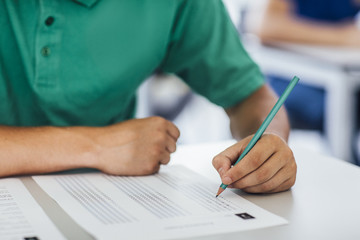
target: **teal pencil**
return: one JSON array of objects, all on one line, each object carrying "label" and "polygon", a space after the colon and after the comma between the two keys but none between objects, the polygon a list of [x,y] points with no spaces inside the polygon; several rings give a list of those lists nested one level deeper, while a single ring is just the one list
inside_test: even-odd
[{"label": "teal pencil", "polygon": [[[249,152],[260,138],[270,123],[289,95],[297,83],[298,83],[299,79],[298,77],[294,76],[294,77],[288,85],[287,87],[274,106],[268,115],[255,134],[245,149],[235,163],[234,166]],[[217,197],[229,186],[222,183],[220,186],[216,196]]]}]

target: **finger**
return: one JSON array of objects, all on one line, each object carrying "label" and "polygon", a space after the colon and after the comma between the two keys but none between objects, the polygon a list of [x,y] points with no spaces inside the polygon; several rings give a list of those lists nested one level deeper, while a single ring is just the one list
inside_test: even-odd
[{"label": "finger", "polygon": [[213,158],[212,163],[214,167],[218,172],[221,176],[230,169],[232,164],[237,160],[240,154],[248,143],[248,140],[243,140],[229,147],[217,155]]},{"label": "finger", "polygon": [[166,150],[168,153],[172,153],[176,151],[176,142],[172,137],[168,136],[165,145],[166,143]]},{"label": "finger", "polygon": [[170,160],[170,154],[167,152],[166,152],[162,154],[159,159],[159,163],[164,165],[168,164]]},{"label": "finger", "polygon": [[233,183],[232,184],[233,187],[241,189],[249,187],[258,185],[264,183],[270,179],[285,165],[288,160],[286,158],[282,153],[278,152],[274,154],[267,160],[257,169],[239,180]]},{"label": "finger", "polygon": [[[219,173],[220,177],[231,168],[233,158],[239,153],[236,153],[234,145],[233,145],[217,155],[213,158],[212,163],[214,167],[217,171]],[[239,144],[234,144],[237,145]]]},{"label": "finger", "polygon": [[[151,156],[152,161],[156,161],[156,163],[157,165],[162,164],[166,164],[169,162],[170,158],[170,152],[168,149],[168,145],[172,145],[170,142],[172,141],[174,145],[176,145],[171,137],[166,135],[165,134],[165,138],[164,135],[161,137],[159,137],[159,142],[152,147]],[[174,148],[174,146],[171,146],[171,148]]]},{"label": "finger", "polygon": [[247,138],[229,147],[217,155],[226,158],[230,160],[232,164],[236,162],[240,155],[248,144],[251,138]]},{"label": "finger", "polygon": [[293,177],[293,175],[292,171],[287,171],[290,169],[286,167],[284,167],[279,170],[276,175],[264,183],[254,186],[242,189],[245,191],[251,193],[266,193],[271,191],[277,188],[285,182]]},{"label": "finger", "polygon": [[176,125],[169,121],[167,121],[167,132],[176,142],[177,140],[178,139],[180,135],[180,131],[179,130],[176,126]]},{"label": "finger", "polygon": [[287,180],[281,184],[276,188],[267,192],[268,193],[275,193],[289,190],[295,183],[295,179],[297,178],[294,177],[292,178],[291,178]]},{"label": "finger", "polygon": [[143,164],[134,169],[134,172],[130,174],[125,174],[128,175],[133,175],[137,176],[146,175],[150,175],[155,173],[159,171],[161,163],[160,164],[160,159],[150,159],[147,161],[143,162]]},{"label": "finger", "polygon": [[259,139],[259,141],[240,162],[233,167],[227,172],[224,175],[222,179],[224,184],[228,185],[244,177],[257,169],[274,154],[275,150],[274,146],[266,140]]}]

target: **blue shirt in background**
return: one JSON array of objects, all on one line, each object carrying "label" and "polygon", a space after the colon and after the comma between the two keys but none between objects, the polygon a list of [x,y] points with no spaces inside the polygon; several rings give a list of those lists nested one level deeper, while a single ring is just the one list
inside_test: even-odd
[{"label": "blue shirt in background", "polygon": [[360,0],[292,0],[294,5],[296,13],[300,16],[314,20],[328,22],[336,22],[348,20],[353,19],[360,9]]}]

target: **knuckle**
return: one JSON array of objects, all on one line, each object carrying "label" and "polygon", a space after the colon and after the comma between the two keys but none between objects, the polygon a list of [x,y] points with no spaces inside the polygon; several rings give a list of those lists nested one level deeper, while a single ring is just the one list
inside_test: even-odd
[{"label": "knuckle", "polygon": [[151,155],[156,158],[158,158],[159,155],[161,155],[162,151],[161,147],[157,145],[156,145],[152,148],[151,152]]},{"label": "knuckle", "polygon": [[[287,145],[285,141],[280,137],[276,135],[272,134],[268,134],[266,140],[267,140],[267,144],[273,148],[275,151],[275,149],[281,147],[279,148],[287,147]],[[290,149],[289,147],[288,149]]]},{"label": "knuckle", "polygon": [[291,167],[293,170],[296,175],[297,169],[297,165],[295,161],[293,161],[291,165]]},{"label": "knuckle", "polygon": [[161,126],[165,125],[167,122],[167,120],[159,116],[155,116],[151,117],[151,119],[154,123],[155,124]]},{"label": "knuckle", "polygon": [[167,164],[170,162],[170,155],[166,155],[162,163],[166,165]]},{"label": "knuckle", "polygon": [[263,143],[268,145],[272,146],[276,145],[277,141],[276,143],[276,136],[275,138],[273,134],[266,133],[268,134],[263,134],[263,135],[260,139]]},{"label": "knuckle", "polygon": [[253,174],[255,174],[255,178],[257,182],[258,183],[262,183],[269,179],[270,174],[270,170],[266,168],[265,168],[263,169],[262,169],[256,173]]},{"label": "knuckle", "polygon": [[156,135],[156,142],[161,143],[165,143],[167,141],[167,137],[165,132],[159,131],[158,132]]},{"label": "knuckle", "polygon": [[174,125],[176,130],[175,134],[177,135],[174,137],[179,138],[180,136],[180,130],[178,129],[179,128]]},{"label": "knuckle", "polygon": [[175,152],[177,148],[176,144],[171,144],[170,148],[170,152],[173,153]]},{"label": "knuckle", "polygon": [[287,166],[288,172],[291,176],[295,176],[297,172],[297,165],[295,161],[290,162]]},{"label": "knuckle", "polygon": [[290,187],[288,188],[290,188],[295,185],[296,179],[295,175],[292,179],[291,177],[290,183]]},{"label": "knuckle", "polygon": [[174,153],[176,150],[176,144],[169,144],[167,147],[167,148],[170,153]]},{"label": "knuckle", "polygon": [[273,181],[270,181],[266,182],[259,186],[261,191],[264,192],[270,191],[271,190],[275,188],[276,187]]},{"label": "knuckle", "polygon": [[220,161],[220,157],[221,156],[217,155],[212,159],[212,164],[215,168],[218,167]]},{"label": "knuckle", "polygon": [[297,167],[293,165],[295,164],[296,165],[294,157],[291,150],[289,148],[289,151],[286,151],[282,153],[281,157],[279,157],[279,160],[282,166],[287,166],[291,168]]},{"label": "knuckle", "polygon": [[285,155],[287,160],[290,161],[295,162],[294,156],[292,150],[289,148],[287,148],[287,150],[285,154],[287,155]]},{"label": "knuckle", "polygon": [[261,158],[254,156],[256,157],[251,157],[249,160],[250,164],[249,162],[251,168],[254,169],[258,168],[261,164],[262,163],[260,159]]},{"label": "knuckle", "polygon": [[289,158],[290,158],[294,160],[294,156],[293,152],[290,148],[289,146],[288,148]]},{"label": "knuckle", "polygon": [[279,137],[275,135],[272,135],[272,142],[278,145],[284,144],[284,141]]}]

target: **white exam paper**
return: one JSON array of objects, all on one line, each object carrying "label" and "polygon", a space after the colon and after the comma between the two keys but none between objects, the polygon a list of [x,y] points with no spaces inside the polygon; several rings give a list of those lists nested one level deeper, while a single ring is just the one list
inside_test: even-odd
[{"label": "white exam paper", "polygon": [[220,197],[215,198],[215,193],[218,188],[218,184],[214,183],[182,166],[169,166],[161,168],[160,173],[151,176],[133,177],[110,176],[102,173],[92,173],[49,176],[36,176],[32,178],[79,224],[98,239],[112,239],[116,237],[123,239],[167,239],[206,235],[246,230],[285,224],[286,220],[260,208],[230,191],[224,191]]},{"label": "white exam paper", "polygon": [[46,239],[65,239],[50,220],[39,205],[36,202],[28,191],[19,179],[9,178],[7,179],[0,179],[0,239],[4,240],[9,239],[7,240]]}]

